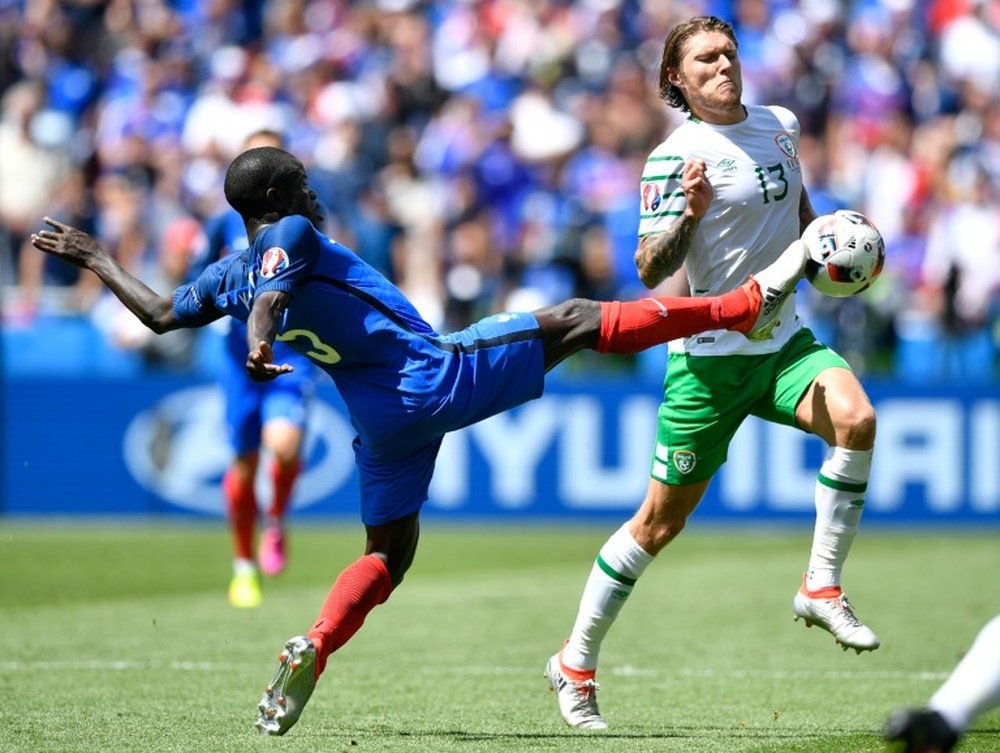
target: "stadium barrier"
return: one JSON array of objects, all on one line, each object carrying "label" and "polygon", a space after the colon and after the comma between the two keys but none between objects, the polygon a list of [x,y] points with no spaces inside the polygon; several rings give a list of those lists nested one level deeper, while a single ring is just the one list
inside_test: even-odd
[{"label": "stadium barrier", "polygon": [[[14,378],[3,381],[2,514],[9,516],[52,516],[223,515],[220,479],[230,457],[223,420],[223,396],[213,383],[191,378]],[[656,381],[590,381],[553,378],[544,397],[445,438],[425,515],[461,519],[622,519],[641,501],[647,482],[660,388]],[[1000,397],[994,387],[949,390],[875,383],[866,384],[880,416],[876,459],[867,497],[866,521],[914,524],[1000,525]],[[741,429],[731,447],[728,462],[713,481],[696,518],[721,522],[804,522],[813,520],[813,484],[824,450],[822,442],[803,433],[752,419]],[[306,468],[297,488],[294,509],[305,515],[356,518],[358,505],[357,482],[350,442],[354,434],[335,389],[319,388],[308,428]],[[262,482],[259,495],[266,504],[268,491]]]},{"label": "stadium barrier", "polygon": [[[225,437],[222,394],[213,383],[181,378],[100,379],[9,380],[4,393],[2,510],[5,515],[40,516],[113,515],[223,515],[220,481],[230,457]],[[542,398],[445,438],[425,513],[456,518],[621,518],[635,508],[645,492],[660,389],[656,382],[555,380]],[[867,385],[879,414],[878,443],[866,507],[866,520],[1000,525],[1000,401],[994,389],[957,392],[876,383]],[[738,432],[725,464],[696,513],[699,519],[729,522],[752,520],[787,522],[812,520],[812,489],[824,450],[822,442],[801,432],[752,419]],[[307,431],[306,468],[296,492],[295,507],[300,513],[321,516],[356,516],[358,500],[349,422],[335,389],[322,387],[317,394]],[[266,504],[268,488],[261,483],[260,500]]]}]

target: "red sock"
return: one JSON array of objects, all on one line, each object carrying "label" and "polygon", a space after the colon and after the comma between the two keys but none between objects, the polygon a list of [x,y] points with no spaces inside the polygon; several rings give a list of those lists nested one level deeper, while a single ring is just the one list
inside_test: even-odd
[{"label": "red sock", "polygon": [[227,500],[229,516],[233,538],[234,556],[239,559],[253,559],[253,542],[257,511],[257,504],[253,481],[246,482],[242,481],[240,475],[229,469],[223,477],[223,489]]},{"label": "red sock", "polygon": [[316,671],[317,679],[325,668],[327,657],[347,642],[360,628],[370,610],[387,600],[393,588],[388,570],[382,559],[374,555],[364,555],[341,572],[326,599],[316,621],[308,635],[317,648]]},{"label": "red sock", "polygon": [[283,465],[275,461],[270,468],[270,475],[273,486],[273,498],[269,512],[269,517],[276,519],[282,518],[287,510],[294,484],[300,472],[301,466],[300,461],[296,460],[289,464]]},{"label": "red sock", "polygon": [[690,336],[706,330],[729,328],[736,329],[751,326],[759,307],[759,292],[755,301],[753,293],[756,283],[745,285],[721,296],[705,297],[674,297],[648,298],[632,302],[601,302],[602,318],[600,335],[595,350],[604,353],[632,354],[677,338]]}]

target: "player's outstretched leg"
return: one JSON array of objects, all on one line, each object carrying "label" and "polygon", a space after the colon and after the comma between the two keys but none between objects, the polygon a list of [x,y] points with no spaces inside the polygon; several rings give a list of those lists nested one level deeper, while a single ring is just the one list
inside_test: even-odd
[{"label": "player's outstretched leg", "polygon": [[889,753],[947,753],[953,749],[958,740],[958,736],[938,712],[927,709],[910,709],[895,712],[888,718],[883,731],[884,738],[889,744],[888,749]]},{"label": "player's outstretched leg", "polygon": [[316,650],[311,640],[305,636],[296,636],[286,642],[278,659],[279,665],[258,706],[259,714],[256,727],[261,735],[282,735],[297,722],[316,685]]},{"label": "player's outstretched leg", "polygon": [[[599,713],[595,694],[599,688],[594,679],[594,673],[574,672],[563,667],[561,660],[561,651],[551,657],[546,665],[544,673],[550,688],[556,695],[561,715],[568,725],[575,728],[590,730],[605,730],[609,726]],[[571,678],[570,673],[577,676]]]},{"label": "player's outstretched leg", "polygon": [[745,333],[748,339],[756,341],[769,339],[774,328],[779,322],[777,316],[782,304],[795,289],[804,272],[807,256],[806,246],[799,240],[795,240],[771,265],[751,276],[759,285],[762,302],[759,313],[751,328]]},{"label": "player's outstretched leg", "polygon": [[802,585],[793,600],[794,620],[804,619],[806,627],[818,626],[832,634],[845,651],[851,647],[858,653],[875,650],[880,646],[880,641],[876,634],[870,629],[856,616],[850,603],[839,586],[831,586],[812,591],[807,590],[804,576]]}]

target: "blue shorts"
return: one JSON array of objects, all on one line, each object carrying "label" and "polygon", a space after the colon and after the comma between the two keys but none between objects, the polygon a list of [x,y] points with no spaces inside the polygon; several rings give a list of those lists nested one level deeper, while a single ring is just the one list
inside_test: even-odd
[{"label": "blue shorts", "polygon": [[456,356],[445,378],[438,382],[436,393],[432,398],[435,408],[432,414],[418,417],[402,432],[377,448],[366,447],[356,440],[354,449],[360,477],[361,517],[365,525],[384,525],[418,511],[426,500],[437,454],[444,435],[541,396],[544,389],[544,356],[538,322],[532,314],[518,313],[492,316],[440,339],[442,347],[455,350]]},{"label": "blue shorts", "polygon": [[314,387],[314,367],[305,357],[279,342],[274,344],[275,362],[292,364],[295,370],[270,382],[256,382],[250,378],[245,369],[247,350],[245,343],[234,332],[228,339],[221,385],[225,399],[225,417],[230,445],[236,455],[244,455],[259,450],[264,425],[276,419],[284,420],[304,430],[307,417],[308,406]]}]

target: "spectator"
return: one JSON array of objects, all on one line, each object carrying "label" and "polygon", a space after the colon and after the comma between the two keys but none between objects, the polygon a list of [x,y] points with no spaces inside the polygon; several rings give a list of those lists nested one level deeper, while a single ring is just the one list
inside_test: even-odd
[{"label": "spectator", "polygon": [[[219,211],[217,189],[224,160],[249,132],[264,127],[282,130],[313,176],[333,230],[410,293],[431,322],[459,328],[461,319],[504,307],[510,294],[559,296],[575,286],[592,287],[583,258],[585,237],[605,249],[599,288],[614,298],[639,295],[631,258],[637,218],[634,190],[645,156],[679,120],[648,93],[665,31],[690,15],[713,13],[734,21],[741,35],[748,103],[780,102],[801,115],[803,157],[824,171],[815,198],[824,207],[855,206],[870,216],[886,236],[889,267],[873,290],[855,299],[814,301],[833,342],[852,342],[845,353],[862,372],[892,373],[904,356],[889,335],[925,315],[940,284],[909,286],[922,262],[927,230],[954,215],[945,169],[954,151],[975,152],[995,189],[1000,185],[1000,25],[996,1],[687,0],[673,3],[487,4],[267,2],[171,3],[155,0],[140,4],[27,3],[22,11],[0,10],[2,124],[0,128],[0,246],[8,311],[33,312],[43,300],[68,313],[89,309],[85,275],[42,262],[22,246],[25,229],[38,221],[37,197],[51,195],[87,214],[95,232],[116,225],[115,206],[85,200],[105,193],[108,174],[143,176],[138,198],[155,236],[177,215],[203,219]],[[997,323],[994,291],[985,307],[984,327]],[[979,262],[992,276],[997,258],[987,253]]]}]

